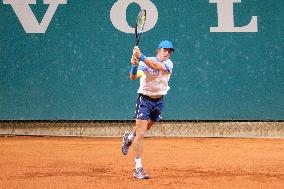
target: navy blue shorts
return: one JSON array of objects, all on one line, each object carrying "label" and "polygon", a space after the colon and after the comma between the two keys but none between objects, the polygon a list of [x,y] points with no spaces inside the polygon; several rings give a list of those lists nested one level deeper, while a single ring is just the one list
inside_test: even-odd
[{"label": "navy blue shorts", "polygon": [[155,122],[161,120],[161,118],[160,114],[164,107],[164,101],[163,97],[156,99],[151,98],[142,94],[139,94],[137,98],[136,105],[135,117],[136,119],[147,120],[151,120]]}]

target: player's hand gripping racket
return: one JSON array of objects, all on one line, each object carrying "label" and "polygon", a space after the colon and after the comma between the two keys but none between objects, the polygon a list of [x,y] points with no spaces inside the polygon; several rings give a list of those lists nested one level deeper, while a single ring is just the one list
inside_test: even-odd
[{"label": "player's hand gripping racket", "polygon": [[138,46],[140,39],[140,37],[143,31],[146,20],[146,10],[142,9],[139,13],[136,20],[135,32],[136,40],[136,46]]}]

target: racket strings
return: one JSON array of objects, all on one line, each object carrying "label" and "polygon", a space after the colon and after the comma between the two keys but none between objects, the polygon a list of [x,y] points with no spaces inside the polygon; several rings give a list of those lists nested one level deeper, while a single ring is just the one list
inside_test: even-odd
[{"label": "racket strings", "polygon": [[141,33],[143,30],[146,20],[146,10],[141,10],[138,15],[137,17],[136,24],[136,28],[138,33]]}]

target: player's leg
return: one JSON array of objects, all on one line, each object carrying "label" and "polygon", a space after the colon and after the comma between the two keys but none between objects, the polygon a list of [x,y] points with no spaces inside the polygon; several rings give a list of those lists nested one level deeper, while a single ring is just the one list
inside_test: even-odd
[{"label": "player's leg", "polygon": [[152,108],[152,103],[145,96],[141,96],[138,98],[137,105],[138,105],[136,111],[136,118],[135,137],[133,141],[133,142],[135,150],[135,168],[134,177],[140,179],[147,179],[150,177],[144,172],[141,160],[142,155],[143,151],[143,143],[145,135],[146,131],[147,132],[149,116],[150,115],[150,111]]},{"label": "player's leg", "polygon": [[[121,148],[123,155],[127,155],[130,147],[132,144],[132,140],[133,142],[135,135],[136,137],[136,125],[133,130],[134,131],[128,132],[130,131],[125,131],[122,137],[122,144]],[[138,96],[136,100],[136,107],[135,116],[133,116],[137,119],[140,116],[141,120],[142,118],[140,115],[140,114],[141,112],[143,116],[143,114],[140,109],[141,105],[143,102],[143,96],[139,95]],[[145,113],[144,115],[146,115]]]},{"label": "player's leg", "polygon": [[[149,118],[150,110],[149,103],[146,102],[146,100],[143,95],[138,95],[136,102],[136,106],[135,117],[137,119],[144,120],[148,120]],[[132,142],[134,139],[136,135],[136,125],[133,130],[134,131],[128,132],[130,131],[125,131],[122,137],[122,144],[121,149],[123,154],[126,155],[128,154],[129,149],[132,144]],[[150,125],[149,128],[151,127]]]},{"label": "player's leg", "polygon": [[[144,137],[148,127],[148,123],[150,112],[152,108],[152,104],[145,96],[141,95],[139,95],[136,102],[136,109],[135,113],[136,121],[135,128],[133,132],[127,133],[127,137],[124,138],[126,142],[122,144],[122,151],[124,155],[126,155],[128,151],[129,147],[129,144],[133,143],[134,144],[135,152],[135,168],[134,177],[140,179],[147,179],[150,177],[144,172],[141,160],[143,149],[143,143]],[[153,125],[150,123],[149,128]]]},{"label": "player's leg", "polygon": [[147,131],[151,129],[155,122],[151,120],[148,120],[147,123]]},{"label": "player's leg", "polygon": [[[132,131],[127,133],[127,136],[128,140],[132,142],[133,141],[135,136],[136,136],[136,127],[134,127]],[[148,120],[147,123],[147,131],[151,129],[155,122],[151,120]]]},{"label": "player's leg", "polygon": [[[129,132],[128,136],[128,140],[132,142],[134,139],[136,135],[136,127],[134,127],[134,129],[130,132]],[[155,122],[151,120],[147,120],[147,131],[151,129]]]},{"label": "player's leg", "polygon": [[148,179],[149,177],[144,171],[141,160],[143,151],[143,144],[145,133],[147,132],[148,124],[148,120],[136,119],[136,125],[135,132],[136,130],[136,135],[133,142],[135,149],[135,166],[134,177],[140,179]]},{"label": "player's leg", "polygon": [[[136,127],[134,127],[134,128],[131,132],[127,131],[124,132],[123,136],[122,149],[122,153],[125,155],[129,154],[128,153],[128,151],[136,135]],[[147,123],[147,131],[151,129],[150,128],[154,125],[154,121],[150,120],[148,120]]]},{"label": "player's leg", "polygon": [[157,102],[153,102],[151,103],[152,105],[151,109],[155,108],[154,109],[154,111],[150,111],[148,115],[149,116],[147,120],[143,119],[145,120],[136,119],[136,129],[135,127],[136,136],[134,140],[136,157],[135,160],[135,164],[136,164],[135,168],[134,177],[141,179],[147,179],[150,177],[144,172],[143,167],[141,161],[142,154],[143,150],[143,140],[145,135],[148,130],[150,130],[156,121],[160,121],[161,117],[160,116],[162,110],[164,106],[163,98],[156,103]]},{"label": "player's leg", "polygon": [[147,131],[151,129],[155,123],[155,122],[159,122],[161,120],[161,116],[160,116],[162,111],[164,107],[164,102],[162,98],[161,100],[159,100],[156,104],[155,102],[154,110],[150,113],[149,118],[150,118],[147,122]]},{"label": "player's leg", "polygon": [[143,149],[143,141],[145,134],[147,130],[148,122],[147,120],[136,119],[136,128],[135,126],[136,135],[133,142],[135,145],[135,152],[136,158],[141,158]]}]

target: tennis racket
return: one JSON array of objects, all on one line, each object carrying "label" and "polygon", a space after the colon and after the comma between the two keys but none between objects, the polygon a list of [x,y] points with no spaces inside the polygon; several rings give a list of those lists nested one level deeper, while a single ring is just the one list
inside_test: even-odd
[{"label": "tennis racket", "polygon": [[139,13],[136,20],[135,32],[136,40],[136,46],[138,46],[140,39],[141,35],[143,31],[146,20],[146,10],[142,9]]}]

